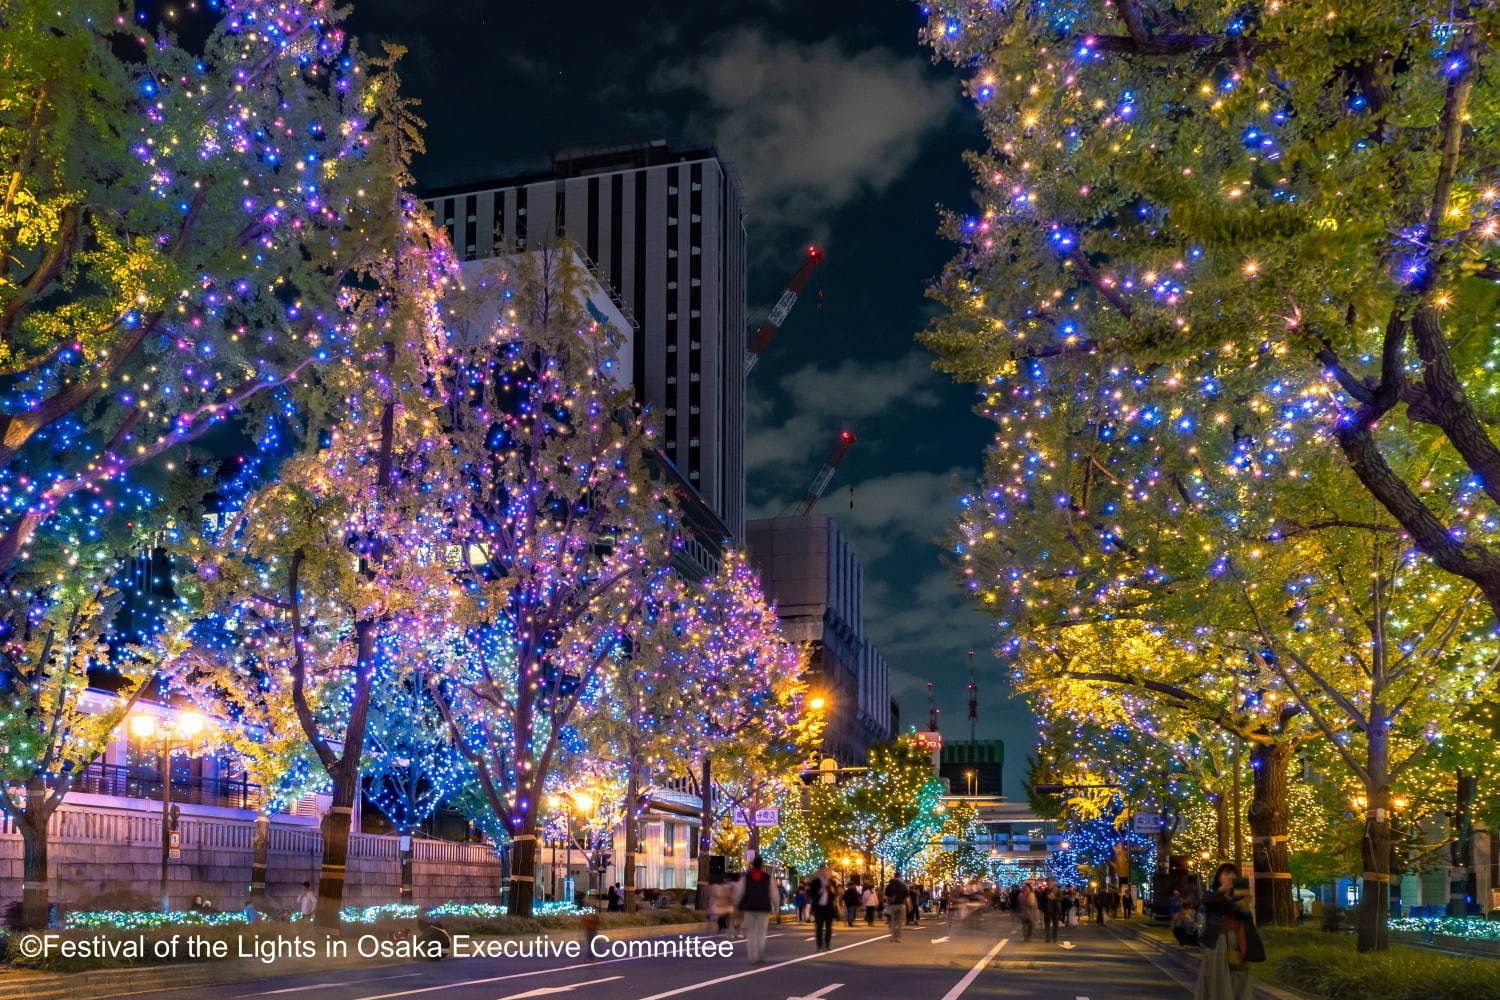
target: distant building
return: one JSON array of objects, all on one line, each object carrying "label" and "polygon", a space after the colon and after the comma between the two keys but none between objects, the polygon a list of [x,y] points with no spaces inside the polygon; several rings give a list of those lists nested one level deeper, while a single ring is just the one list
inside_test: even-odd
[{"label": "distant building", "polygon": [[957,795],[999,796],[1003,794],[1004,745],[1002,739],[968,741],[945,741],[941,750],[939,777],[945,780],[951,793]]},{"label": "distant building", "polygon": [[698,527],[709,531],[715,518],[733,541],[744,533],[744,384],[746,345],[745,284],[746,255],[740,185],[732,167],[711,149],[677,151],[658,141],[555,155],[547,172],[432,191],[425,195],[438,224],[445,228],[459,257],[465,260],[505,255],[551,246],[564,235],[576,245],[633,318],[637,331],[629,359],[639,401],[649,406],[663,430],[662,454],[713,516]]},{"label": "distant building", "polygon": [[812,646],[809,676],[815,695],[825,699],[824,751],[843,763],[864,761],[870,744],[891,738],[888,672],[884,659],[863,635],[863,568],[833,518],[818,515],[754,520],[747,524],[746,537],[751,560],[759,572],[768,597],[776,604],[786,638]]}]

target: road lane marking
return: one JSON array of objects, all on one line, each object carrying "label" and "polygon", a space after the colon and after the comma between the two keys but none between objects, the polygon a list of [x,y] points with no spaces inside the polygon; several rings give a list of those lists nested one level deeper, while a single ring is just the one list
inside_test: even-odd
[{"label": "road lane marking", "polygon": [[843,983],[833,983],[814,992],[798,997],[788,997],[787,1000],[819,1000],[827,994],[842,987]]},{"label": "road lane marking", "polygon": [[237,995],[242,998],[269,996],[277,995],[329,987],[344,987],[380,981],[404,978],[411,978],[421,975],[420,973],[403,974],[368,978],[351,982],[347,981],[339,983],[322,983],[291,987],[269,991]]},{"label": "road lane marking", "polygon": [[511,995],[499,1000],[518,1000],[568,992],[581,987],[618,980],[624,977],[618,975],[589,981],[550,987],[542,987],[525,992]]},{"label": "road lane marking", "polygon": [[606,959],[593,962],[581,962],[570,965],[471,980],[445,983],[430,987],[355,998],[355,1000],[387,1000],[394,997],[402,997],[467,986],[478,985],[557,972],[598,967],[605,964],[637,960],[638,957],[626,957]]},{"label": "road lane marking", "polygon": [[942,1000],[957,1000],[1002,949],[1008,944],[1009,938],[1003,938],[949,991],[943,996]]},{"label": "road lane marking", "polygon": [[950,936],[944,935],[946,936],[931,939],[931,943],[936,944],[945,942],[949,940]]},{"label": "road lane marking", "polygon": [[[760,966],[736,973],[640,998],[640,1000],[659,1000],[765,972],[858,947],[887,938],[888,933],[831,949],[825,952],[817,952],[776,963]],[[377,1000],[377,998],[360,998],[360,1000]]]}]

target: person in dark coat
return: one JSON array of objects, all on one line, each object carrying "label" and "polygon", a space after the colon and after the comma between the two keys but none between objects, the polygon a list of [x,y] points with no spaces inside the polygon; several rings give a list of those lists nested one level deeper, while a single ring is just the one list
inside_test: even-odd
[{"label": "person in dark coat", "polygon": [[1256,928],[1249,895],[1238,867],[1232,863],[1223,863],[1215,872],[1211,891],[1202,898],[1203,927],[1198,942],[1205,952],[1200,967],[1194,995],[1195,1000],[1251,1000],[1254,994],[1247,963],[1264,961],[1265,953]]},{"label": "person in dark coat", "polygon": [[860,886],[851,883],[843,892],[842,900],[846,914],[847,927],[855,927],[856,919],[861,905],[862,893]]},{"label": "person in dark coat", "polygon": [[833,924],[837,917],[838,906],[840,901],[839,890],[830,870],[824,865],[808,883],[808,891],[815,928],[815,948],[820,951],[830,949]]},{"label": "person in dark coat", "polygon": [[1055,943],[1058,939],[1058,929],[1063,913],[1063,901],[1061,891],[1055,879],[1049,877],[1038,898],[1038,903],[1044,927],[1044,941]]}]

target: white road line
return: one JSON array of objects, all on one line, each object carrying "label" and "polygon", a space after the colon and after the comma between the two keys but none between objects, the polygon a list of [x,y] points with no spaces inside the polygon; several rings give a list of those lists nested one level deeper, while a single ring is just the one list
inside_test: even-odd
[{"label": "white road line", "polygon": [[935,944],[945,942],[949,940],[951,936],[942,936],[944,937],[935,938],[931,939],[931,943]]},{"label": "white road line", "polygon": [[581,987],[618,980],[624,977],[618,975],[594,980],[552,987],[543,987],[501,998],[501,1000],[521,1000],[555,994],[565,993]]},{"label": "white road line", "polygon": [[787,1000],[819,1000],[827,994],[842,987],[843,983],[833,983],[814,992],[798,997],[788,997]]},{"label": "white road line", "polygon": [[466,981],[452,982],[424,988],[360,997],[354,1000],[386,1000],[393,997],[402,997],[467,986],[483,984],[577,969],[591,968],[606,964],[638,960],[629,956],[592,962],[584,962],[563,966]]},{"label": "white road line", "polygon": [[949,991],[943,996],[942,1000],[957,1000],[994,958],[1008,943],[1009,938],[1003,938]]},{"label": "white road line", "polygon": [[[862,946],[885,938],[890,935],[878,935],[861,941],[831,949],[826,952],[816,952],[780,962],[753,968],[737,973],[655,994],[639,999],[643,1000],[659,1000],[746,977]],[[376,998],[361,998],[361,1000],[376,1000]]]},{"label": "white road line", "polygon": [[396,975],[375,977],[359,980],[336,983],[323,983],[292,987],[249,994],[243,994],[237,995],[242,998],[278,995],[328,987],[345,987],[355,985],[361,985],[372,982],[404,978],[411,978],[421,975],[420,972]]},{"label": "white road line", "polygon": [[814,941],[816,937],[807,937],[802,940],[806,941]]}]

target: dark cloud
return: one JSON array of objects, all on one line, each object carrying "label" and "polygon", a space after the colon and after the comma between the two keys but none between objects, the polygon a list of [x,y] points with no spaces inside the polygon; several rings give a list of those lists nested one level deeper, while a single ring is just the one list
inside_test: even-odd
[{"label": "dark cloud", "polygon": [[810,44],[772,37],[759,28],[747,28],[723,37],[705,56],[657,75],[656,84],[665,89],[691,89],[706,98],[717,147],[736,163],[748,191],[756,223],[774,229],[788,224],[799,228],[862,195],[881,192],[914,163],[928,135],[944,126],[955,106],[951,88],[930,78],[926,64],[917,54],[903,55],[881,47],[852,52],[833,39]]}]

